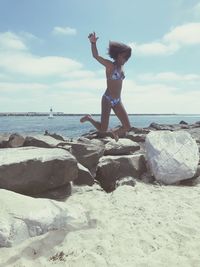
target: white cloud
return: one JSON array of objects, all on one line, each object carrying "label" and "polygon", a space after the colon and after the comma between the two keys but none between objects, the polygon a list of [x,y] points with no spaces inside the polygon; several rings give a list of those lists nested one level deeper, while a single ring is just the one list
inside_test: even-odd
[{"label": "white cloud", "polygon": [[163,37],[163,41],[171,44],[190,45],[196,44],[200,44],[200,23],[189,23],[184,25],[176,27],[173,29]]},{"label": "white cloud", "polygon": [[[7,74],[9,73],[16,74],[21,74],[27,76],[50,76],[55,75],[57,76],[68,75],[68,73],[73,72],[72,76],[73,75],[79,75],[75,72],[82,72],[82,64],[75,60],[66,57],[46,56],[36,56],[30,53],[27,48],[25,44],[25,40],[29,39],[30,40],[37,38],[30,33],[25,32],[18,35],[14,33],[10,32],[5,33],[0,33],[0,64],[1,70]],[[86,76],[86,74],[81,74]]]},{"label": "white cloud", "polygon": [[[37,83],[19,83],[13,82],[5,83],[0,83],[0,92],[2,97],[0,100],[1,111],[3,107],[10,111],[48,111],[50,106],[54,106],[54,110],[72,113],[99,113],[101,109],[101,98],[105,90],[105,80],[97,78],[90,79],[76,79],[63,82],[49,83],[45,82]],[[124,88],[122,94],[122,100],[126,109],[130,113],[200,113],[199,108],[200,90],[189,90],[185,91],[183,88],[179,87],[174,84],[170,85],[166,85],[161,81],[154,81],[154,83],[149,84],[144,84],[127,79],[124,84]],[[157,77],[165,80],[165,75],[169,78],[179,79],[181,75],[179,76],[174,73],[162,73],[157,75]],[[184,79],[189,79],[192,74],[184,75]],[[8,101],[12,93],[14,101]]]},{"label": "white cloud", "polygon": [[151,43],[139,44],[130,43],[130,45],[133,49],[136,55],[144,56],[161,55],[166,55],[173,54],[184,46],[192,45],[196,45],[200,44],[200,23],[188,23],[183,25],[173,28],[169,33],[165,34],[161,40],[152,42]]},{"label": "white cloud", "polygon": [[123,97],[122,99],[126,108],[129,113],[190,113],[200,113],[199,104],[200,95],[200,91],[195,91],[189,90],[186,92],[180,88],[173,86],[168,86],[161,83],[157,84],[153,84],[141,85],[140,83],[136,83],[130,80],[126,87],[124,87]]},{"label": "white cloud", "polygon": [[22,74],[25,75],[40,76],[61,75],[66,74],[66,73],[71,71],[78,70],[82,67],[82,64],[74,60],[68,58],[62,57],[51,56],[43,57],[35,56],[29,53],[14,53],[8,52],[10,53],[4,53],[0,54],[1,58],[0,65],[3,69],[9,72]]},{"label": "white cloud", "polygon": [[73,72],[73,69],[70,73],[66,73],[62,75],[62,78],[73,79],[77,78],[78,79],[91,79],[95,78],[96,74],[97,73],[93,71],[83,70],[74,70]]},{"label": "white cloud", "polygon": [[[6,46],[6,50],[0,52],[0,68],[3,70],[1,75],[0,92],[1,96],[0,103],[1,110],[14,111],[47,111],[51,105],[57,110],[65,112],[76,113],[98,113],[101,109],[101,97],[105,90],[106,86],[106,80],[102,77],[103,71],[97,72],[86,70],[81,63],[69,58],[50,56],[37,56],[30,53],[21,38],[15,34],[9,33],[10,34],[0,35],[4,40],[10,40],[7,42],[0,42],[0,46],[3,50]],[[171,72],[156,73],[145,73],[137,82],[133,80],[125,80],[122,99],[128,112],[133,113],[168,113],[172,112],[183,113],[198,113],[199,106],[200,92],[193,90],[189,86],[187,91],[177,84],[178,81],[186,81],[188,85],[191,81],[199,81],[200,78],[198,74],[187,74],[183,75]],[[168,40],[155,42],[146,47],[143,46],[144,51],[140,52],[156,53],[158,50],[160,54],[171,53],[176,49],[176,42],[178,42],[178,46],[183,45],[182,38],[174,29],[170,33]],[[4,75],[12,77],[13,81],[5,82]],[[18,75],[20,83],[15,79]],[[33,82],[33,78],[37,78],[37,82]],[[169,81],[174,84],[165,84]],[[142,82],[146,80],[148,84]],[[48,75],[50,79],[46,79]],[[173,36],[178,36],[177,39]],[[56,81],[61,80],[61,82]]]},{"label": "white cloud", "polygon": [[138,55],[142,55],[146,56],[151,55],[162,55],[173,54],[179,48],[177,45],[173,44],[165,44],[161,42],[151,42],[153,43],[139,44],[131,44],[132,48],[133,48],[135,53]]},{"label": "white cloud", "polygon": [[54,35],[76,35],[77,31],[76,29],[69,27],[57,27],[59,26],[55,27],[54,28],[52,32]]},{"label": "white cloud", "polygon": [[57,84],[58,89],[59,88],[66,89],[66,88],[73,89],[82,89],[80,90],[89,89],[93,89],[97,91],[98,89],[101,90],[104,88],[106,88],[106,83],[105,79],[100,79],[97,77],[98,78],[88,79],[76,79],[68,81],[64,81]]},{"label": "white cloud", "polygon": [[0,50],[19,50],[24,51],[22,50],[27,50],[27,48],[25,44],[18,35],[15,34],[11,32],[7,32],[3,33],[0,33]]},{"label": "white cloud", "polygon": [[139,78],[140,81],[157,82],[173,82],[177,81],[186,82],[193,82],[200,81],[200,75],[198,74],[188,74],[182,75],[172,72],[164,72],[160,73],[155,73],[157,74],[152,73],[148,73],[140,74],[138,78]]},{"label": "white cloud", "polygon": [[33,90],[33,91],[37,90],[39,91],[49,89],[49,86],[47,84],[37,83],[19,83],[13,82],[15,83],[9,82],[0,82],[0,92],[3,93],[12,93],[21,91],[22,92],[27,91],[25,92],[29,91]]},{"label": "white cloud", "polygon": [[[95,112],[99,113],[101,108],[101,92],[97,92],[96,88],[92,88],[96,90],[92,90],[88,91],[88,88],[85,88],[82,83],[78,80],[76,88],[71,88],[71,83],[67,84],[53,83],[49,84],[41,83],[0,83],[0,92],[1,96],[0,101],[0,107],[1,111],[25,111],[23,112],[32,111],[48,111],[50,106],[54,106],[53,107],[55,111],[59,111],[71,113],[85,113]],[[81,89],[79,90],[73,90],[75,89]],[[74,80],[74,85],[76,82]]]},{"label": "white cloud", "polygon": [[18,38],[21,38],[21,40],[25,41],[29,40],[27,41],[36,41],[36,40],[41,42],[41,39],[36,36],[33,34],[29,32],[21,31],[19,34]]}]

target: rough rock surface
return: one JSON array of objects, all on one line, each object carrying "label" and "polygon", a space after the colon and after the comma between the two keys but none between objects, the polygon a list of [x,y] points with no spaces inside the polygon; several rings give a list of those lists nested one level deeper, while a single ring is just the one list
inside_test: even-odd
[{"label": "rough rock surface", "polygon": [[67,144],[71,146],[71,152],[76,158],[79,163],[80,163],[89,170],[92,174],[93,175],[95,175],[97,166],[98,163],[100,158],[103,156],[105,148],[104,144],[101,142],[96,142],[88,140],[87,141],[83,140],[82,141],[78,141],[70,142]]},{"label": "rough rock surface", "polygon": [[140,148],[139,144],[135,142],[130,140],[131,139],[123,138],[125,139],[120,138],[117,143],[115,140],[113,140],[109,142],[105,145],[105,150],[104,155],[127,155],[133,153],[138,150],[140,149]]},{"label": "rough rock surface", "polygon": [[100,183],[103,189],[109,192],[114,190],[116,185],[116,181],[124,177],[130,176],[135,178],[139,178],[146,170],[144,155],[139,153],[137,154],[130,155],[114,156],[105,156],[101,158],[98,165],[96,178]]},{"label": "rough rock surface", "polygon": [[166,184],[172,184],[185,179],[191,178],[195,175],[197,168],[199,160],[199,154],[198,147],[196,142],[188,132],[184,131],[171,132],[169,131],[158,131],[149,133],[146,138],[146,155],[149,167],[151,171],[157,180],[162,182]]},{"label": "rough rock surface", "polygon": [[88,169],[79,163],[78,164],[78,177],[72,182],[76,185],[85,185],[92,186],[94,183],[94,179],[92,175]]},{"label": "rough rock surface", "polygon": [[87,219],[84,211],[82,207],[78,205],[77,208],[72,210],[67,203],[63,203],[52,200],[44,199],[37,199],[30,197],[21,195],[4,189],[0,189],[0,201],[1,205],[0,214],[0,247],[10,247],[20,243],[24,240],[28,238],[43,234],[51,230],[61,229],[61,228],[65,227],[65,229],[71,230],[87,224]]},{"label": "rough rock surface", "polygon": [[11,190],[20,193],[28,195],[33,195],[44,192],[50,189],[56,188],[60,186],[64,185],[73,180],[77,178],[78,172],[77,162],[75,158],[67,151],[59,148],[47,148],[25,147],[19,148],[10,148],[0,149],[0,188]]},{"label": "rough rock surface", "polygon": [[43,135],[39,134],[38,135],[30,136],[25,137],[24,146],[32,146],[39,147],[50,148],[57,147],[63,145],[63,146],[67,143],[64,141],[56,139],[51,136],[47,135]]},{"label": "rough rock surface", "polygon": [[67,199],[70,195],[71,196],[72,189],[71,182],[70,182],[68,183],[67,183],[58,187],[52,189],[48,189],[47,191],[40,193],[34,195],[33,197],[42,198],[46,198],[51,199],[58,200],[62,201]]}]

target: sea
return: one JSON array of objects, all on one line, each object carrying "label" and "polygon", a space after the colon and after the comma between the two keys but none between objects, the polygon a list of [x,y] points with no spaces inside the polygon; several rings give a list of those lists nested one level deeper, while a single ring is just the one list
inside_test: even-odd
[{"label": "sea", "polygon": [[[43,134],[47,131],[52,134],[52,133],[56,133],[61,135],[65,138],[77,138],[82,135],[94,129],[94,128],[89,122],[81,123],[80,122],[81,115],[73,115],[66,116],[54,116],[52,119],[47,116],[0,116],[0,133],[6,133],[39,134]],[[190,124],[200,121],[200,114],[194,115],[189,114],[169,115],[143,115],[128,115],[132,126],[137,127],[147,127],[153,122],[161,124],[177,124],[182,120]],[[110,116],[109,127],[114,127],[120,125],[119,119],[115,116]],[[100,120],[100,116],[96,115],[94,120]]]}]

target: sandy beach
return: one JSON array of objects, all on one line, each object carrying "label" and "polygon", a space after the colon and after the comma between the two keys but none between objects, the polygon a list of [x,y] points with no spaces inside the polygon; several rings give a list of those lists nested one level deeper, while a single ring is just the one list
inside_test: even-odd
[{"label": "sandy beach", "polygon": [[62,266],[77,267],[81,266],[88,267],[98,266],[129,267],[144,267],[167,266],[196,267],[200,266],[200,252],[199,248],[200,240],[200,233],[199,229],[200,217],[200,212],[199,208],[200,200],[200,186],[191,187],[181,186],[167,186],[153,185],[137,182],[134,188],[126,185],[118,187],[113,193],[106,193],[97,185],[90,187],[74,187],[72,196],[66,200],[72,207],[81,204],[87,213],[88,221],[88,225],[68,231],[65,229],[50,232],[44,235],[27,240],[17,246],[10,248],[0,248],[0,267],[12,266],[19,267]]}]

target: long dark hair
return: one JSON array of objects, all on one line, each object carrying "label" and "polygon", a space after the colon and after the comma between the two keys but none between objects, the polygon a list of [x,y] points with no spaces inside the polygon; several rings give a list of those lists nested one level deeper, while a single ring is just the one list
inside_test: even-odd
[{"label": "long dark hair", "polygon": [[128,60],[131,56],[131,52],[132,50],[130,46],[129,48],[129,46],[122,43],[110,41],[109,44],[108,53],[109,55],[112,59],[116,60],[119,54],[124,53],[125,53],[126,59]]}]

